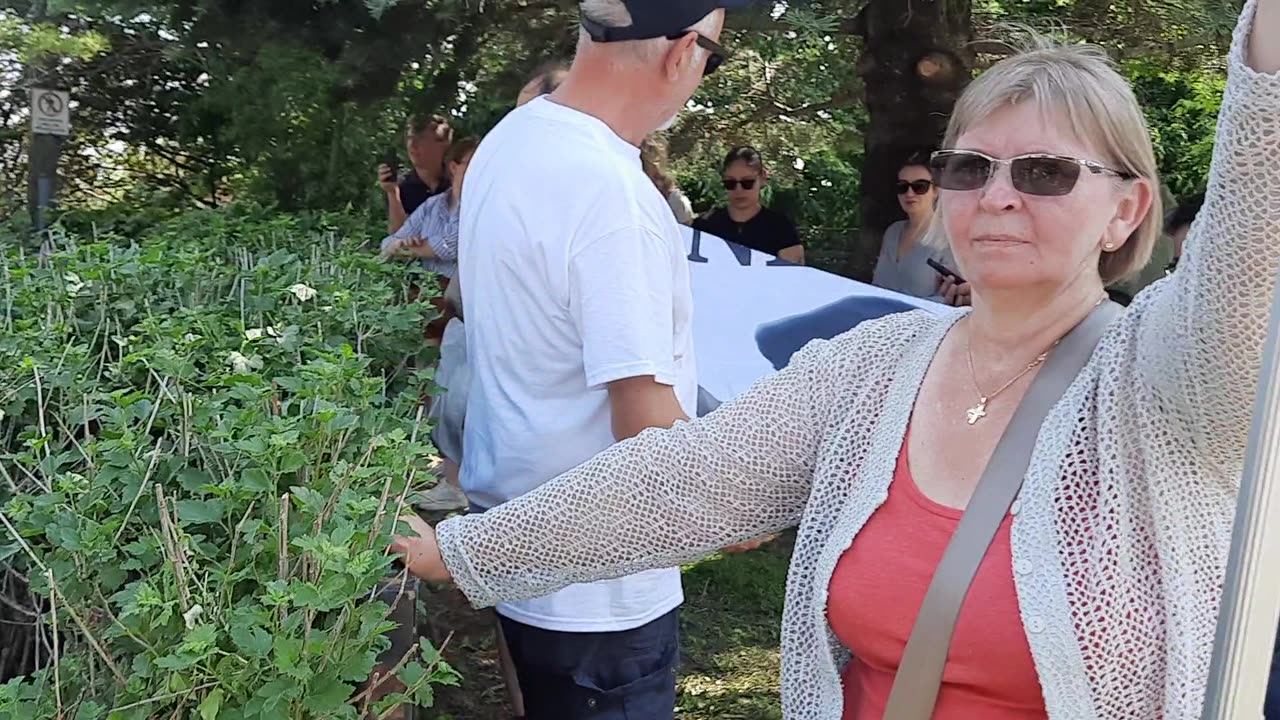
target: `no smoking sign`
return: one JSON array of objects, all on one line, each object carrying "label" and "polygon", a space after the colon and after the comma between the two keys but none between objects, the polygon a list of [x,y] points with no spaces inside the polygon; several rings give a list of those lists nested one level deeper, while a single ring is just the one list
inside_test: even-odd
[{"label": "no smoking sign", "polygon": [[69,100],[68,92],[44,89],[32,89],[31,94],[31,106],[32,128],[34,133],[67,136],[71,131]]}]

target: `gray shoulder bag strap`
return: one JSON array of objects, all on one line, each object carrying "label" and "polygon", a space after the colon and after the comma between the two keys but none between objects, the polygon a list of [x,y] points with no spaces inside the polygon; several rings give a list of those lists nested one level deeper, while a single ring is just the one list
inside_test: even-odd
[{"label": "gray shoulder bag strap", "polygon": [[934,574],[905,649],[884,714],[884,720],[930,720],[939,691],[957,617],[979,565],[1022,485],[1039,431],[1048,414],[1087,363],[1108,325],[1121,313],[1121,306],[1105,300],[1057,344],[1032,382],[1001,437]]}]

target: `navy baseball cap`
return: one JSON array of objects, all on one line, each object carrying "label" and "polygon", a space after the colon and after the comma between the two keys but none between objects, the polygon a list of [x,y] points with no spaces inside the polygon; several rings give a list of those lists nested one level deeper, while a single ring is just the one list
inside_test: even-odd
[{"label": "navy baseball cap", "polygon": [[753,0],[619,0],[627,9],[632,19],[632,25],[621,27],[606,27],[585,17],[580,22],[594,42],[614,42],[666,38],[679,35],[716,10],[743,7]]}]

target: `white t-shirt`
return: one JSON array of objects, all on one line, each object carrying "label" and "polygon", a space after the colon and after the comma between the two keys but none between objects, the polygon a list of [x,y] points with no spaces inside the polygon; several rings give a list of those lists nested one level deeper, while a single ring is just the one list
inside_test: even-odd
[{"label": "white t-shirt", "polygon": [[[460,232],[460,277],[466,289],[466,338],[473,376],[467,409],[461,483],[472,502],[485,509],[527,493],[614,444],[607,383],[647,375],[673,387],[687,415],[696,411],[697,384],[693,352],[690,281],[679,228],[670,207],[641,168],[639,151],[594,117],[554,103],[543,96],[512,112],[482,142],[467,169]],[[637,628],[671,611],[683,601],[679,570],[670,568],[570,588],[530,601],[499,605],[498,612],[518,622],[554,631],[607,632]]]}]

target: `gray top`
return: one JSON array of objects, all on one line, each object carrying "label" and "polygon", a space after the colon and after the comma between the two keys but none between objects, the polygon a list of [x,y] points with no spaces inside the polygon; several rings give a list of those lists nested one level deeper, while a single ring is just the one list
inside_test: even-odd
[{"label": "gray top", "polygon": [[957,271],[953,257],[949,249],[932,248],[918,241],[905,256],[899,258],[900,242],[907,228],[907,221],[903,220],[895,223],[886,229],[871,284],[887,289],[917,297],[938,299],[937,291],[940,280],[939,274],[926,263],[931,258]]}]

